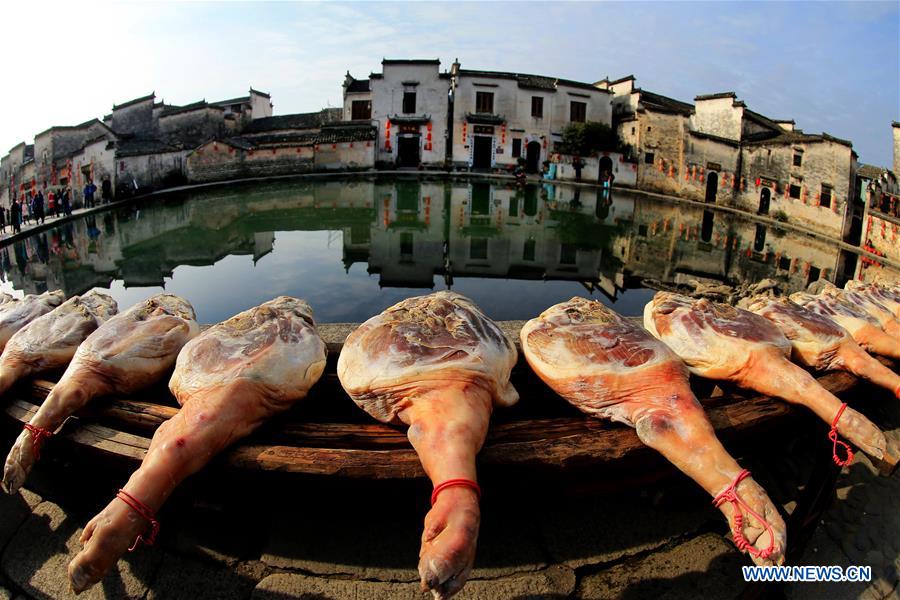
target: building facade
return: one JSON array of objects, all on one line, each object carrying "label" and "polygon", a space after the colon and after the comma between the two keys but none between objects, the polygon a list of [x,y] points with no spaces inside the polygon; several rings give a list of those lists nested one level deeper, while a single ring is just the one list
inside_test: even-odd
[{"label": "building facade", "polygon": [[612,93],[590,84],[537,75],[462,69],[457,61],[452,67],[452,128],[451,159],[453,168],[487,170],[498,169],[511,170],[522,158],[529,173],[538,173],[562,135],[563,130],[571,123],[598,122],[610,126],[612,122]]},{"label": "building facade", "polygon": [[344,84],[344,118],[356,122],[370,122],[377,130],[377,142],[375,150],[375,164],[380,167],[419,168],[442,168],[446,162],[447,118],[449,108],[450,74],[439,70],[441,61],[426,59],[394,60],[386,59],[382,61],[382,73],[371,73],[367,80],[357,80],[347,74]]}]

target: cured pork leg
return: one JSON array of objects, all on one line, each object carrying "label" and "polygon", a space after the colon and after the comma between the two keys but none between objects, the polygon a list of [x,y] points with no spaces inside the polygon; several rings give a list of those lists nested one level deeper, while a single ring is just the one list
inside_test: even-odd
[{"label": "cured pork leg", "polygon": [[151,541],[155,535],[155,514],[178,484],[207,464],[211,458],[236,441],[246,436],[275,414],[285,410],[304,397],[323,372],[326,359],[326,346],[316,331],[310,307],[305,301],[283,296],[239,314],[209,329],[188,343],[179,355],[169,386],[182,408],[175,416],[158,428],[140,468],[133,474],[118,496],[86,526],[81,538],[84,548],[71,562],[68,569],[71,585],[76,592],[81,592],[100,580],[137,539]]},{"label": "cured pork leg", "polygon": [[856,280],[848,280],[843,288],[847,291],[857,293],[883,305],[892,313],[895,318],[900,319],[900,288],[887,286],[874,283],[867,283]]},{"label": "cured pork leg", "polygon": [[431,510],[426,517],[418,568],[423,589],[430,589],[435,598],[448,598],[462,588],[473,566],[480,518],[475,458],[485,440],[493,407],[514,405],[519,396],[508,380],[517,356],[515,347],[472,301],[456,293],[444,291],[425,296],[410,298],[369,319],[347,337],[336,369],[344,389],[361,408],[382,422],[408,424],[408,437],[434,487]]},{"label": "cured pork leg", "polygon": [[[808,372],[789,361],[791,344],[770,320],[748,311],[702,299],[696,300],[677,294],[658,292],[645,308],[644,324],[653,335],[667,344],[687,365],[694,374],[711,379],[731,381],[740,386],[808,407],[823,420],[832,425],[835,436],[839,432],[872,457],[892,467],[898,461],[893,451],[889,452],[884,434],[862,414],[846,406],[836,397],[821,386]],[[838,457],[835,449],[835,461],[845,463]]]},{"label": "cured pork leg", "polygon": [[10,338],[0,356],[0,394],[4,393],[21,378],[65,367],[70,362],[78,347],[86,337],[117,312],[117,303],[110,296],[94,291],[81,296],[75,296],[51,311],[25,325]]},{"label": "cured pork leg", "polygon": [[567,401],[587,414],[624,423],[634,428],[642,442],[658,451],[716,499],[736,481],[737,501],[716,503],[731,524],[737,546],[748,552],[758,565],[783,563],[786,536],[784,522],[762,487],[745,473],[720,443],[702,408],[689,387],[687,370],[684,364],[670,349],[639,326],[628,321],[598,302],[577,297],[551,307],[525,324],[520,334],[523,353],[536,374]]},{"label": "cured pork leg", "polygon": [[827,281],[820,294],[834,296],[856,306],[877,320],[881,328],[890,336],[900,343],[900,321],[896,318],[891,310],[872,294],[859,292],[854,290],[842,290]]},{"label": "cured pork leg", "polygon": [[46,292],[40,295],[27,295],[21,300],[8,301],[0,304],[0,350],[2,350],[13,335],[23,327],[35,319],[51,311],[64,302],[65,294],[60,290],[52,292]]},{"label": "cured pork leg", "polygon": [[3,488],[14,494],[23,483],[38,456],[42,440],[57,430],[67,418],[82,408],[93,398],[114,393],[129,394],[145,388],[159,380],[172,367],[181,348],[200,331],[192,306],[185,300],[171,294],[158,294],[111,318],[97,329],[80,345],[67,369],[16,441],[6,460],[3,477]]},{"label": "cured pork leg", "polygon": [[847,330],[858,344],[868,352],[900,360],[900,340],[894,338],[885,332],[877,319],[857,305],[838,295],[824,293],[815,295],[803,292],[798,292],[790,295],[791,300],[813,312],[829,318]]},{"label": "cured pork leg", "polygon": [[868,354],[855,342],[847,330],[825,317],[806,309],[786,298],[773,298],[761,296],[751,300],[747,309],[773,322],[791,343],[793,360],[803,365],[818,370],[845,370],[890,390],[900,399],[900,377]]}]

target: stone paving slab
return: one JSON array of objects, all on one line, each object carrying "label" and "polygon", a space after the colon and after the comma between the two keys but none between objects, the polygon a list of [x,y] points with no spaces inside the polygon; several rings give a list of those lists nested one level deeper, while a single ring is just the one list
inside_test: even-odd
[{"label": "stone paving slab", "polygon": [[740,567],[747,563],[733,549],[732,544],[719,535],[708,533],[663,551],[657,552],[640,559],[630,560],[600,572],[581,577],[575,596],[582,599],[641,598],[667,599],[684,598],[729,599],[738,597],[744,586]]},{"label": "stone paving slab", "polygon": [[159,571],[147,596],[147,600],[163,600],[175,598],[189,598],[193,600],[243,600],[249,597],[257,581],[244,576],[239,573],[220,564],[208,563],[184,557],[166,553],[161,562]]},{"label": "stone paving slab", "polygon": [[29,517],[36,506],[40,504],[41,497],[23,488],[15,496],[0,492],[0,539],[0,549],[5,547],[18,529]]},{"label": "stone paving slab", "polygon": [[[417,568],[421,534],[427,506],[413,500],[398,500],[401,504],[396,507],[371,505],[364,510],[339,506],[298,507],[290,504],[273,510],[268,542],[263,551],[261,561],[272,567],[328,576],[347,576],[391,582],[415,582],[419,580]],[[542,548],[535,522],[535,515],[519,511],[514,507],[496,504],[483,504],[475,571],[471,577],[490,579],[515,573],[539,570],[547,566],[546,553]]]},{"label": "stone paving slab", "polygon": [[655,506],[647,499],[628,500],[621,497],[603,498],[578,498],[550,507],[539,522],[552,563],[561,563],[573,568],[610,562],[664,545],[669,540],[699,529],[719,515],[718,511],[709,508],[705,502],[697,502],[693,507],[681,508],[674,506]]},{"label": "stone paving slab", "polygon": [[[422,600],[427,597],[420,589],[418,583],[390,583],[371,581],[329,579],[291,573],[273,574],[262,580],[253,592],[252,600],[283,600],[289,598],[304,600],[342,600],[351,598],[357,600]],[[575,574],[571,569],[558,566],[541,571],[494,580],[471,580],[455,598],[462,600],[510,600],[567,598],[575,588],[576,580]]]},{"label": "stone paving slab", "polygon": [[[42,600],[71,599],[77,598],[68,585],[67,565],[81,547],[78,540],[82,532],[81,523],[51,502],[43,502],[34,509],[33,514],[24,522],[6,548],[0,561],[0,567],[7,578],[32,598]],[[123,558],[103,581],[78,597],[86,600],[132,598],[143,598],[146,594],[156,568],[160,554],[158,550],[144,548]]]}]

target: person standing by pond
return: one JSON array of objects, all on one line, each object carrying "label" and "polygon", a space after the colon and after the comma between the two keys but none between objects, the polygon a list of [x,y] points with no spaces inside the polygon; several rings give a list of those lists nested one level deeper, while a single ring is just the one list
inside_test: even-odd
[{"label": "person standing by pond", "polygon": [[48,192],[47,199],[47,211],[50,216],[58,216],[58,206],[57,199],[56,195],[52,189]]},{"label": "person standing by pond", "polygon": [[575,181],[580,183],[582,169],[585,165],[584,161],[580,157],[576,155],[573,160],[572,165],[575,172]]},{"label": "person standing by pond", "polygon": [[72,216],[71,202],[71,198],[70,189],[68,187],[63,190],[62,195],[61,203],[63,212],[65,216]]},{"label": "person standing by pond", "polygon": [[45,214],[44,199],[43,192],[39,190],[35,196],[33,202],[33,214],[35,221],[36,225],[39,219],[42,225],[45,219]]},{"label": "person standing by pond", "polygon": [[16,199],[14,199],[10,211],[10,216],[13,234],[19,233],[21,230],[21,209],[19,201]]},{"label": "person standing by pond", "polygon": [[85,208],[90,208],[94,206],[94,195],[97,188],[91,179],[85,186],[83,192],[84,200],[84,204]]}]

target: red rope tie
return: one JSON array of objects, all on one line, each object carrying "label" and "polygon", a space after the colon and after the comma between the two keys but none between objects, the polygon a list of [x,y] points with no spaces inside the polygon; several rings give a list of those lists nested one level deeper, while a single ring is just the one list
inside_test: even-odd
[{"label": "red rope tie", "polygon": [[36,460],[40,458],[40,450],[45,440],[53,435],[53,432],[43,428],[27,423],[23,426],[31,435]]},{"label": "red rope tie", "polygon": [[431,504],[433,507],[436,502],[438,495],[444,490],[451,487],[466,487],[472,489],[476,494],[480,501],[481,495],[481,490],[479,486],[475,481],[463,478],[458,478],[445,481],[434,487],[431,497]]},{"label": "red rope tie", "polygon": [[[837,425],[839,420],[847,406],[844,402],[837,412],[835,417],[832,422],[831,429],[828,434],[829,439],[833,442],[833,460],[835,464],[841,467],[849,465],[852,461],[854,457],[854,453],[849,445],[845,442],[838,439],[838,434]],[[842,445],[847,456],[843,460],[838,457],[838,445]]]},{"label": "red rope tie", "polygon": [[[773,553],[775,541],[774,532],[770,524],[737,495],[736,486],[744,479],[750,476],[750,472],[744,468],[736,477],[732,483],[713,499],[713,504],[718,507],[725,502],[732,503],[735,513],[734,519],[735,525],[733,532],[735,545],[739,550],[748,552],[751,556],[766,559]],[[770,545],[764,550],[759,550],[752,546],[750,542],[743,536],[743,520],[744,516],[741,511],[741,507],[764,526],[770,537]]]},{"label": "red rope tie", "polygon": [[124,502],[142,517],[150,523],[150,535],[145,539],[142,535],[138,535],[133,545],[129,548],[129,552],[133,552],[140,542],[148,546],[152,546],[155,542],[160,526],[152,510],[142,502],[125,491],[121,489],[119,489],[116,497]]}]

